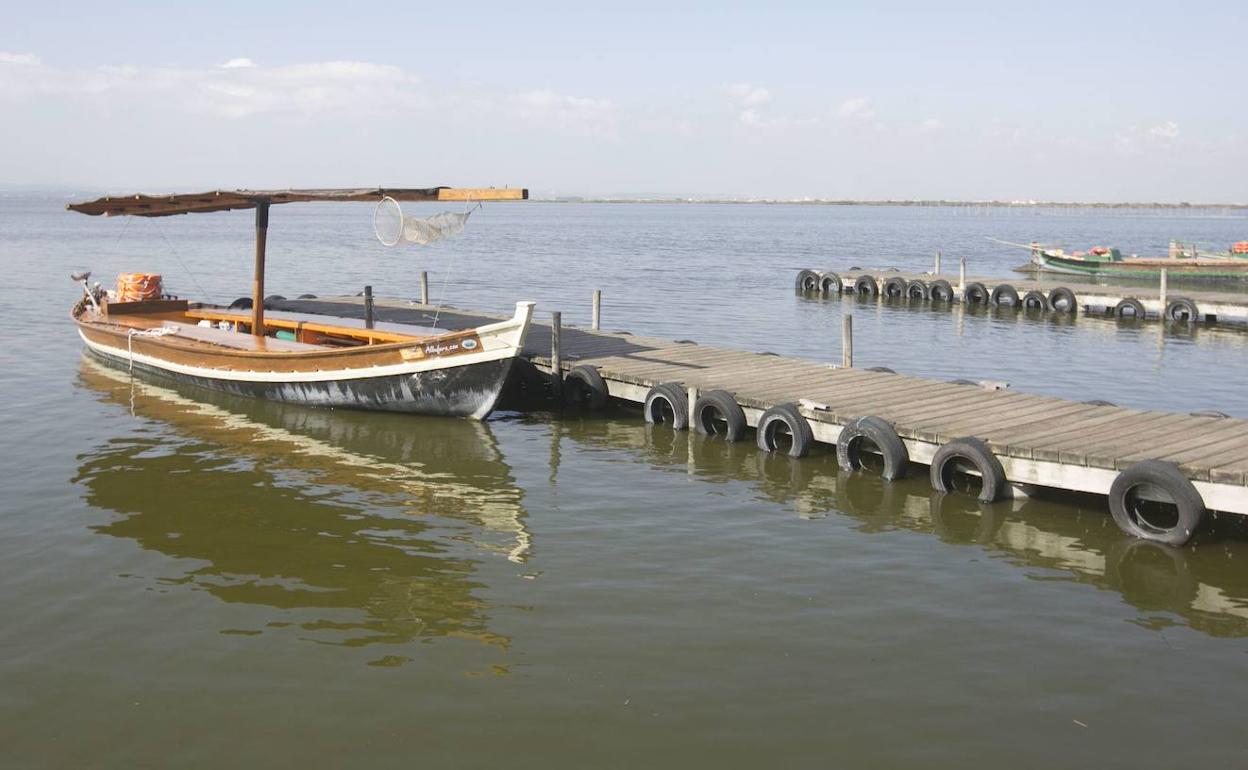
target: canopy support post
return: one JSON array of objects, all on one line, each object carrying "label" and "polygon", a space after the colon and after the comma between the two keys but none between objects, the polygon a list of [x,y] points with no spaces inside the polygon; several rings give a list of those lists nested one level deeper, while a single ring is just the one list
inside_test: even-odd
[{"label": "canopy support post", "polygon": [[265,259],[269,210],[269,200],[259,200],[256,204],[256,224],[255,263],[253,283],[252,334],[256,336],[265,336],[264,319],[264,293]]}]

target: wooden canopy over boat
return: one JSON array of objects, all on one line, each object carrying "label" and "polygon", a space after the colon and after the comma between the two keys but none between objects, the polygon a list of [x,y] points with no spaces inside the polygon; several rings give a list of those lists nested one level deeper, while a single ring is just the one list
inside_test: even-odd
[{"label": "wooden canopy over boat", "polygon": [[138,194],[121,196],[107,196],[91,201],[67,204],[67,209],[88,215],[157,217],[191,213],[204,213],[243,209],[256,209],[255,265],[253,282],[252,335],[264,337],[264,290],[265,256],[269,211],[270,205],[299,202],[377,202],[388,197],[398,201],[504,201],[527,200],[529,191],[524,188],[457,188],[438,186],[427,188],[290,189],[280,190],[241,190],[161,195]]},{"label": "wooden canopy over boat", "polygon": [[159,195],[140,194],[102,197],[92,201],[66,205],[69,210],[95,216],[130,215],[152,217],[266,207],[273,204],[320,201],[337,202],[377,202],[386,197],[399,201],[504,201],[528,199],[528,190],[521,188],[454,188],[441,186],[429,188],[306,189],[264,190],[221,190],[198,193]]}]

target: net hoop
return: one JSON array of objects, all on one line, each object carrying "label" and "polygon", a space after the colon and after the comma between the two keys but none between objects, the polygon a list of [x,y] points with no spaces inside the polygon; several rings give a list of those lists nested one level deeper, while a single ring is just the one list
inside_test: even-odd
[{"label": "net hoop", "polygon": [[388,247],[396,246],[404,237],[405,222],[402,210],[397,200],[387,195],[379,201],[374,212],[373,222],[375,235],[382,244]]}]

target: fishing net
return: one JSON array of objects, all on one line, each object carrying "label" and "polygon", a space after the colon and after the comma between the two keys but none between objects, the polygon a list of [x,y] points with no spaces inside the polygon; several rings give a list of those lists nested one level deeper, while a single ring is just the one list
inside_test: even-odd
[{"label": "fishing net", "polygon": [[471,210],[460,213],[443,212],[426,217],[404,216],[398,202],[392,198],[386,197],[379,202],[374,214],[374,227],[377,238],[383,245],[393,246],[403,242],[425,245],[463,232]]}]

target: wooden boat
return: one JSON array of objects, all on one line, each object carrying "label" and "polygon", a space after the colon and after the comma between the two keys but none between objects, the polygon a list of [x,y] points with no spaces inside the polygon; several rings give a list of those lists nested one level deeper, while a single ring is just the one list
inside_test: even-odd
[{"label": "wooden boat", "polygon": [[299,404],[484,419],[494,408],[513,363],[522,350],[532,316],[533,302],[518,302],[512,319],[467,330],[449,331],[399,324],[367,324],[357,319],[266,311],[264,297],[265,247],[269,207],[273,204],[301,201],[462,200],[523,200],[528,191],[513,189],[455,189],[442,187],[423,189],[237,191],[164,196],[108,197],[67,207],[91,215],[157,216],[247,208],[256,209],[256,256],[251,309],[239,309],[166,298],[110,302],[99,292],[88,291],[71,312],[88,352],[105,362],[153,376],[237,394]]},{"label": "wooden boat", "polygon": [[1221,280],[1248,278],[1248,253],[1236,252],[1237,244],[1226,252],[1207,252],[1172,242],[1168,255],[1164,257],[1142,257],[1135,255],[1123,255],[1117,248],[1095,247],[1085,252],[1079,251],[1068,253],[1059,248],[1048,248],[1034,243],[1029,245],[1031,256],[1029,268],[1033,271],[1066,274],[1147,279],[1158,279],[1163,269],[1175,277]]}]

